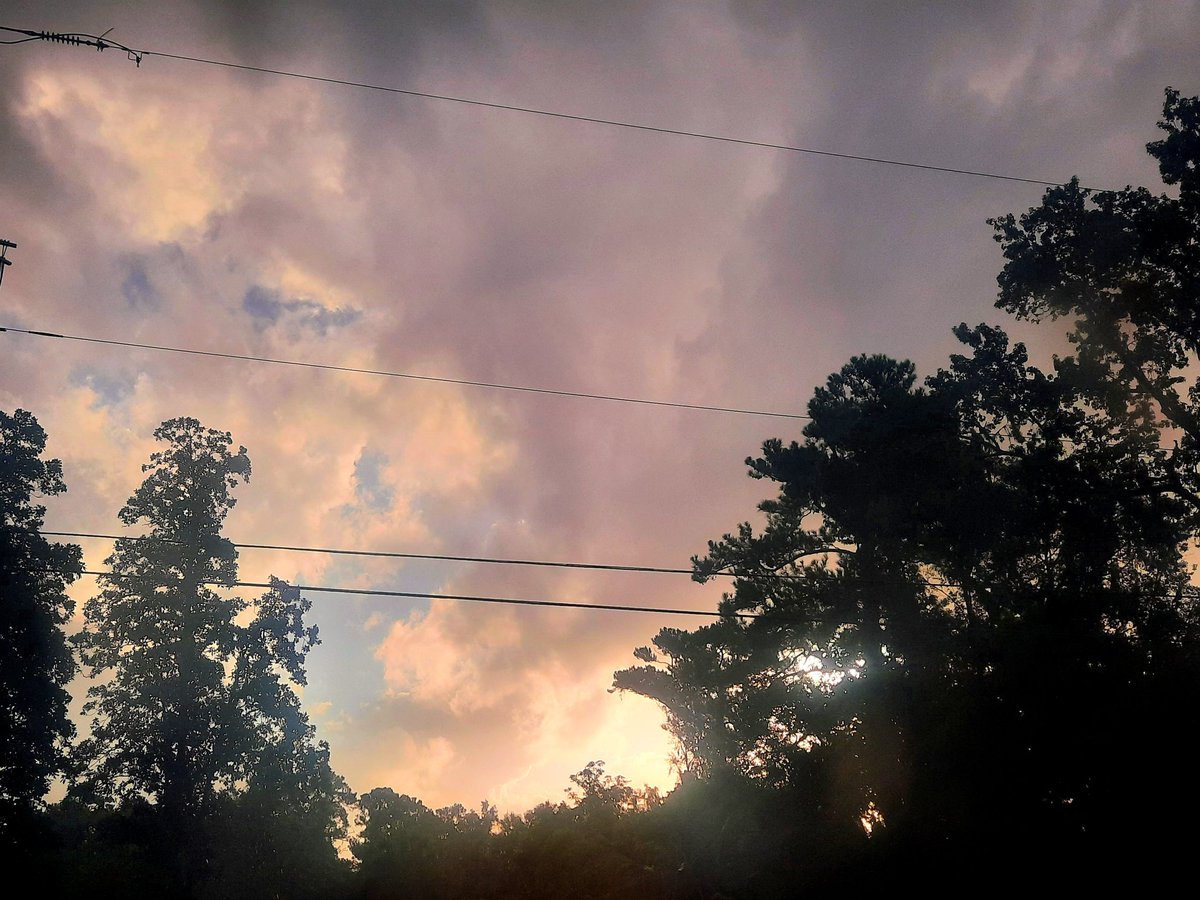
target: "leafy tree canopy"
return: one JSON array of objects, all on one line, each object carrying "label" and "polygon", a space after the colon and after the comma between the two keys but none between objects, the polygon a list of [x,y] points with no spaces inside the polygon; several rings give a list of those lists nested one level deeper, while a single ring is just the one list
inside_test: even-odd
[{"label": "leafy tree canopy", "polygon": [[0,411],[0,846],[6,847],[20,836],[14,831],[27,827],[23,820],[48,791],[50,778],[63,770],[66,744],[75,731],[67,715],[68,694],[65,688],[77,669],[62,630],[75,608],[65,590],[82,569],[80,547],[48,543],[40,534],[46,509],[34,498],[59,494],[66,490],[59,460],[42,460],[47,438],[33,414],[19,409],[13,415]]},{"label": "leafy tree canopy", "polygon": [[[84,711],[94,715],[90,736],[78,746],[84,768],[71,795],[86,802],[108,804],[152,800],[162,819],[164,839],[180,857],[175,877],[185,890],[197,891],[242,852],[242,879],[253,869],[274,873],[272,884],[301,883],[313,866],[336,866],[333,840],[345,833],[348,789],[330,767],[328,745],[319,742],[292,686],[305,684],[305,655],[317,641],[317,629],[303,625],[310,603],[295,589],[276,579],[253,607],[248,624],[240,624],[250,603],[220,596],[214,589],[237,581],[236,549],[221,533],[221,525],[235,502],[231,490],[251,475],[246,448],[234,449],[230,434],[205,428],[193,418],[165,421],[154,436],[165,445],[144,467],[146,478],[119,514],[123,524],[144,526],[145,535],[117,540],[100,593],[85,604],[85,625],[77,640],[83,662],[95,680]],[[230,840],[249,831],[256,836],[252,842]]]},{"label": "leafy tree canopy", "polygon": [[1024,320],[1072,318],[1075,353],[1055,362],[1061,374],[1078,391],[1081,400],[1110,418],[1115,428],[1139,421],[1164,430],[1164,447],[1155,449],[1151,477],[1156,488],[1169,490],[1200,512],[1200,373],[1200,193],[1200,101],[1168,88],[1160,128],[1166,135],[1146,148],[1158,162],[1163,183],[1177,187],[1177,196],[1155,194],[1144,188],[1099,193],[1081,188],[1077,180],[1047,191],[1042,203],[1021,216],[1008,215],[991,220],[1006,261],[999,278],[1000,290],[997,306]]}]

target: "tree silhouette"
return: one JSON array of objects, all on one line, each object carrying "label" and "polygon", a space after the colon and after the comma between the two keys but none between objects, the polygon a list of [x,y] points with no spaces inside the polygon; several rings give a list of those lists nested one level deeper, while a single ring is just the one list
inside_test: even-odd
[{"label": "tree silhouette", "polygon": [[294,588],[273,579],[271,589],[256,603],[250,624],[240,625],[237,617],[250,606],[245,600],[223,598],[211,588],[237,581],[236,550],[221,534],[222,523],[235,502],[230,491],[251,474],[246,448],[233,449],[230,434],[205,428],[193,418],[165,421],[154,434],[164,445],[142,469],[149,474],[119,514],[123,524],[148,526],[145,536],[118,539],[100,593],[85,604],[85,625],[77,640],[83,661],[92,676],[106,675],[91,686],[85,711],[95,714],[90,736],[79,745],[79,756],[85,766],[71,795],[81,801],[110,806],[152,799],[159,817],[163,841],[174,858],[176,889],[192,893],[213,889],[222,879],[264,877],[278,888],[294,882],[313,888],[313,869],[332,870],[338,864],[331,840],[344,832],[347,789],[330,767],[327,745],[319,743],[291,685],[304,683],[304,656],[318,637],[302,623],[309,605]]},{"label": "tree silhouette", "polygon": [[316,626],[304,627],[304,617],[312,604],[294,587],[272,577],[270,590],[258,600],[255,618],[239,632],[229,690],[242,718],[235,728],[241,742],[237,784],[222,794],[218,808],[206,824],[212,864],[201,896],[263,896],[296,897],[342,896],[348,869],[335,850],[335,842],[345,839],[348,823],[347,807],[356,799],[342,778],[331,768],[329,746],[320,741],[292,686],[306,684],[305,656],[318,641]]},{"label": "tree silhouette", "polygon": [[1041,204],[1019,217],[1010,214],[991,221],[1007,262],[998,280],[1001,288],[997,306],[1024,320],[1074,318],[1075,353],[1058,362],[1060,373],[1078,389],[1081,399],[1122,428],[1133,419],[1165,426],[1174,446],[1155,448],[1148,486],[1180,497],[1200,515],[1200,375],[1195,374],[1200,355],[1200,145],[1200,101],[1168,88],[1159,127],[1166,135],[1146,148],[1158,161],[1163,183],[1178,186],[1177,198],[1140,188],[1098,193],[1080,187],[1078,180],[1047,191]]},{"label": "tree silhouette", "polygon": [[357,879],[361,895],[373,898],[420,896],[434,898],[485,897],[553,898],[558,897],[609,898],[675,896],[668,888],[677,882],[691,884],[690,877],[678,878],[680,856],[663,847],[662,820],[651,821],[648,814],[664,807],[656,789],[635,790],[624,777],[606,775],[601,761],[593,761],[571,777],[566,802],[540,804],[522,816],[511,812],[502,818],[485,800],[477,812],[457,804],[433,811],[415,798],[378,787],[359,798],[361,832],[351,846],[360,863]]},{"label": "tree silhouette", "polygon": [[1144,490],[1143,453],[1155,443],[1149,425],[1117,433],[1077,404],[1071,384],[1027,366],[1024,349],[993,328],[960,329],[957,334],[973,350],[917,388],[912,365],[878,357],[857,357],[814,394],[804,443],[765,442],[762,457],[748,460],[751,475],[778,483],[780,496],[759,505],[767,520],[761,533],[744,524],[695,562],[698,580],[726,571],[737,576],[717,623],[689,632],[666,628],[636,655],[646,664],[616,673],[615,685],[655,699],[665,708],[690,776],[706,780],[728,770],[793,800],[788,819],[828,846],[878,855],[885,846],[915,867],[948,850],[966,868],[982,854],[1039,836],[1064,857],[1118,845],[1128,819],[1165,821],[1175,787],[1195,781],[1186,766],[1162,763],[1160,745],[1111,741],[1113,731],[1152,734],[1156,722],[1196,703],[1196,609],[1183,599],[1186,506],[1170,494]]},{"label": "tree silhouette", "polygon": [[118,515],[124,525],[148,524],[146,536],[121,538],[106,563],[113,574],[101,577],[102,592],[85,603],[86,625],[77,639],[83,662],[93,677],[110,671],[112,678],[92,684],[85,712],[96,712],[90,736],[81,746],[81,756],[90,764],[83,780],[97,795],[115,797],[144,795],[155,799],[169,818],[180,821],[206,812],[218,784],[234,781],[241,742],[234,734],[242,722],[225,678],[224,663],[234,653],[239,632],[233,618],[245,608],[244,601],[222,599],[210,586],[236,582],[236,550],[219,532],[234,503],[231,488],[250,477],[250,462],[244,447],[233,452],[229,435],[205,429],[194,418],[165,421],[153,435],[168,448],[154,453],[143,469],[148,475]]},{"label": "tree silhouette", "polygon": [[362,890],[367,897],[395,897],[418,896],[437,898],[472,896],[497,896],[499,869],[491,845],[492,830],[497,821],[496,809],[484,802],[477,813],[458,804],[433,811],[416,799],[387,788],[377,788],[359,797],[361,833],[351,847],[360,864],[359,875]]},{"label": "tree silhouette", "polygon": [[21,409],[12,415],[0,411],[0,660],[0,851],[11,851],[29,829],[29,815],[49,789],[49,779],[64,769],[66,747],[75,730],[66,713],[69,697],[65,688],[77,669],[62,629],[75,609],[65,590],[83,568],[79,546],[52,544],[40,536],[46,507],[34,503],[34,495],[53,496],[65,491],[60,461],[41,459],[47,437],[33,415]]},{"label": "tree silhouette", "polygon": [[779,495],[760,504],[766,527],[741,526],[694,561],[698,581],[720,572],[737,576],[717,623],[690,632],[667,628],[635,655],[645,664],[616,673],[615,685],[654,698],[665,708],[687,777],[704,782],[733,775],[792,799],[788,819],[825,847],[847,847],[855,865],[916,873],[936,863],[940,878],[963,877],[984,860],[1020,852],[1023,864],[1097,862],[1116,852],[1173,863],[1179,797],[1197,789],[1186,736],[1200,696],[1200,614],[1181,553],[1196,534],[1199,384],[1180,392],[1200,349],[1196,299],[1200,282],[1200,105],[1168,90],[1163,141],[1150,145],[1178,199],[1131,190],[1092,196],[1075,183],[1048,191],[1043,205],[1020,219],[995,220],[1006,257],[999,305],[1024,318],[1076,315],[1075,352],[1046,373],[1030,365],[1024,347],[988,325],[954,330],[968,350],[918,387],[912,365],[880,357],[857,357],[815,392],[803,442],[767,441],[761,457],[747,460],[752,476],[777,483]]}]

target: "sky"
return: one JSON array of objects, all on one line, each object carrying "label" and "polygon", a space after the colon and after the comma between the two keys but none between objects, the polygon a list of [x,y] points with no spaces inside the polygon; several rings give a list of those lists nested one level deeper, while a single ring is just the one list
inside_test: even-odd
[{"label": "sky", "polygon": [[[1054,332],[1008,322],[992,306],[1002,260],[986,220],[1038,203],[1039,186],[872,164],[529,115],[149,56],[137,67],[120,53],[33,42],[0,49],[0,236],[18,244],[0,290],[0,326],[560,390],[802,414],[812,390],[856,353],[890,353],[931,374],[954,351],[953,324],[1002,323],[1045,358]],[[143,49],[602,118],[824,150],[1108,188],[1160,182],[1143,145],[1155,137],[1164,86],[1200,94],[1200,2],[786,3],[496,3],[6,2],[0,26],[99,33]],[[62,459],[69,492],[49,500],[48,529],[113,533],[163,419],[190,415],[247,446],[254,469],[224,532],[238,542],[678,567],[755,513],[771,486],[746,477],[744,462],[767,438],[799,439],[800,420],[601,402],[75,343],[0,333],[0,409],[33,411],[50,436],[46,454]],[[672,786],[671,741],[652,701],[611,692],[612,677],[662,627],[694,627],[686,617],[314,594],[311,620],[321,628],[302,698],[339,771],[359,793],[385,785],[434,805],[488,800],[514,812],[563,796],[570,775],[597,758],[638,785]],[[359,588],[714,609],[722,587],[675,576],[418,561],[377,561],[243,550],[240,577]],[[85,540],[88,567],[102,568],[109,544]],[[96,589],[87,577],[72,589],[80,600]]]}]

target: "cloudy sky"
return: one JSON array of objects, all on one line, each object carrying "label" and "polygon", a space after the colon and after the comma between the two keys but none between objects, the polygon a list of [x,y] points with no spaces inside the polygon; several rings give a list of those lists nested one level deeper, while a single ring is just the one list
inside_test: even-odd
[{"label": "cloudy sky", "polygon": [[[139,69],[118,53],[34,43],[0,47],[0,236],[19,243],[0,292],[0,326],[547,388],[801,413],[813,388],[856,352],[911,357],[927,375],[953,350],[952,324],[1002,320],[991,307],[1000,259],[985,218],[1031,206],[1042,191],[1033,185],[881,166],[505,112],[147,56]],[[1159,183],[1146,154],[1166,84],[1199,93],[1200,3],[1147,3],[487,3],[7,2],[0,6],[0,26],[103,33],[135,47],[563,112],[828,150],[1107,187]],[[745,477],[742,460],[769,437],[796,438],[796,421],[513,393],[140,351],[0,334],[0,408],[34,411],[63,463],[70,493],[51,502],[50,528],[112,532],[162,420],[184,414],[234,434],[254,463],[225,532],[236,541],[677,567],[753,513],[768,487]],[[507,811],[560,796],[570,774],[598,757],[637,783],[672,784],[660,711],[645,699],[608,693],[612,674],[661,627],[693,624],[679,617],[315,595],[313,617],[322,632],[304,699],[340,770],[358,792],[385,784],[434,804],[489,798]],[[721,590],[680,577],[438,563],[386,563],[246,550],[241,577],[357,587],[712,609]],[[88,565],[100,568],[108,546],[85,541]]]}]

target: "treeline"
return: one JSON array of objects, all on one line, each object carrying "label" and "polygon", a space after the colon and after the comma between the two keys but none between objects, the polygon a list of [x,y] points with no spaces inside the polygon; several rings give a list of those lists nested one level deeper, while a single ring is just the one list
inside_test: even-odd
[{"label": "treeline", "polygon": [[[142,484],[119,514],[142,535],[118,540],[77,635],[64,634],[74,610],[64,590],[83,568],[79,548],[45,541],[38,498],[65,490],[59,462],[42,459],[46,437],[30,413],[0,414],[0,585],[4,603],[0,634],[0,836],[5,852],[62,896],[789,897],[807,890],[875,890],[895,884],[962,890],[1142,886],[1186,868],[1196,827],[1191,802],[1200,787],[1191,736],[1200,716],[1200,601],[1188,557],[1200,528],[1200,102],[1167,90],[1160,140],[1148,145],[1171,192],[1090,192],[1075,182],[1048,190],[1039,207],[992,221],[1005,258],[997,306],[1023,321],[1059,320],[1069,328],[1069,350],[1045,372],[998,327],[956,327],[963,350],[921,383],[912,364],[878,356],[855,357],[813,394],[800,442],[767,441],[748,471],[779,491],[760,506],[766,527],[739,526],[694,560],[696,579],[734,575],[715,622],[692,631],[664,629],[613,682],[660,703],[676,741],[681,785],[666,798],[606,774],[596,761],[574,775],[568,800],[500,818],[493,807],[433,809],[384,787],[355,798],[335,771],[296,695],[318,634],[304,622],[309,602],[281,580],[253,602],[224,599],[213,589],[236,582],[236,550],[220,533],[237,485],[251,476],[246,449],[190,418],[163,423]],[[80,667],[90,678],[86,737],[76,741],[64,688]],[[47,808],[42,800],[55,777],[68,783],[66,799]]]}]

